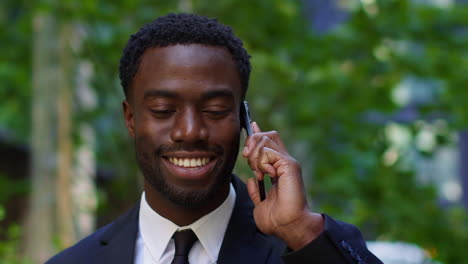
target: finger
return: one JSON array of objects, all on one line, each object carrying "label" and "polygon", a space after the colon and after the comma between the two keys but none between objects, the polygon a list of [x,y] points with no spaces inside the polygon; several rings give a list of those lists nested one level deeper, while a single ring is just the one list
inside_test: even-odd
[{"label": "finger", "polygon": [[286,178],[292,179],[296,179],[289,182],[290,187],[303,189],[303,183],[301,174],[301,168],[297,161],[291,157],[283,154],[271,149],[264,147],[264,154],[258,166],[260,171],[267,170],[271,170],[268,168],[274,168],[275,174],[270,175],[274,185],[284,176],[292,176]]},{"label": "finger", "polygon": [[264,179],[264,173],[261,172],[257,170],[252,171],[254,172],[255,178],[259,181],[265,180]]},{"label": "finger", "polygon": [[[270,139],[272,140],[282,148],[282,149],[286,150],[285,144],[284,143],[279,135],[276,131],[271,131],[271,134]],[[261,131],[261,130],[257,122],[252,122],[252,129],[253,133],[260,133]]]},{"label": "finger", "polygon": [[247,187],[249,195],[255,206],[256,206],[261,202],[260,195],[258,188],[257,181],[253,178],[249,178],[247,182]]},{"label": "finger", "polygon": [[271,148],[265,147],[261,149],[261,153],[258,160],[256,161],[258,162],[257,167],[262,173],[268,174],[273,178],[277,177],[277,171],[275,167],[274,168],[274,164],[282,158],[284,158],[281,154]]},{"label": "finger", "polygon": [[[251,136],[248,136],[244,143],[244,148],[242,152],[242,154],[245,158],[246,157],[249,155],[251,148],[252,150],[252,145],[256,145],[254,144],[261,138],[259,137],[254,137],[253,135],[249,135]],[[250,124],[253,134],[258,133],[262,132],[261,131],[257,123],[255,121]]]},{"label": "finger", "polygon": [[253,147],[254,148],[250,148],[248,156],[244,156],[248,159],[248,162],[252,170],[257,170],[261,172],[263,172],[258,167],[259,161],[263,151],[263,148],[266,147],[276,150],[280,152],[282,151],[280,147],[267,136],[266,135],[261,137],[258,141]]},{"label": "finger", "polygon": [[251,125],[253,133],[260,133],[261,131],[260,127],[258,126],[257,121],[256,123],[255,121],[251,123]]},{"label": "finger", "polygon": [[261,148],[266,145],[270,145],[265,141],[268,141],[268,137],[264,136],[262,137],[255,137],[256,142],[253,146],[252,143],[249,148],[247,145],[248,149],[249,150],[246,150],[247,154],[243,153],[243,156],[248,159],[247,160],[249,165],[253,171],[257,171],[260,172],[257,165],[259,159],[260,153]]},{"label": "finger", "polygon": [[279,132],[273,131],[269,131],[267,132],[259,132],[248,137],[245,142],[244,144],[244,148],[242,154],[245,157],[249,156],[250,154],[253,150],[265,137],[269,139],[273,144],[269,145],[269,147],[273,148],[278,151],[285,154],[287,153],[287,150],[285,146],[278,133]]},{"label": "finger", "polygon": [[247,138],[244,143],[244,148],[242,153],[243,157],[247,158],[250,154],[259,141],[261,140],[264,135],[265,134],[262,133],[258,134],[253,134],[247,137]]}]

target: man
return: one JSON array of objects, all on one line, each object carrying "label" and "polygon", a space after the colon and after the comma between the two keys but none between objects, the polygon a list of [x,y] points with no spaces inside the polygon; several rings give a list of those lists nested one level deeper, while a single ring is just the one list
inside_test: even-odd
[{"label": "man", "polygon": [[[288,153],[277,132],[262,132],[256,123],[252,124],[254,134],[247,138],[241,155],[247,159],[255,175],[245,186],[232,172],[239,149],[241,126],[240,107],[247,90],[250,71],[249,57],[240,40],[234,36],[230,28],[220,24],[216,20],[189,14],[170,14],[147,24],[130,38],[121,60],[120,76],[125,95],[123,110],[128,132],[134,140],[137,160],[144,177],[144,192],[136,207],[123,216],[51,259],[48,263],[160,263],[225,263],[382,263],[368,251],[359,231],[354,227],[309,210],[306,201],[300,166]],[[278,181],[268,193],[265,200],[261,201],[257,183],[266,173]],[[187,237],[188,245],[180,246],[182,236]]]}]

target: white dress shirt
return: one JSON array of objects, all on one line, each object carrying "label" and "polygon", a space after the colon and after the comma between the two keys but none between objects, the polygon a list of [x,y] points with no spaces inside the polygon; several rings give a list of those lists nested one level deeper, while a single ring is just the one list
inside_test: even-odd
[{"label": "white dress shirt", "polygon": [[135,247],[135,264],[170,264],[173,258],[175,251],[174,241],[172,237],[175,231],[192,228],[198,239],[193,246],[189,254],[189,262],[192,264],[209,264],[216,263],[227,226],[234,207],[236,196],[235,191],[231,183],[229,194],[225,201],[217,208],[190,225],[181,227],[161,216],[149,206],[143,192],[141,199],[139,213],[139,229]]}]

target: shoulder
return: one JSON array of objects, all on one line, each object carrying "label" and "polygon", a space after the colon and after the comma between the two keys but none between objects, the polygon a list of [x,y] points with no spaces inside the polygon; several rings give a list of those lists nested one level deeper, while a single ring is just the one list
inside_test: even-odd
[{"label": "shoulder", "polygon": [[109,229],[115,223],[113,222],[99,229],[90,235],[86,237],[74,245],[60,252],[48,260],[45,264],[71,263],[88,263],[92,256],[96,254],[101,245],[101,238]]},{"label": "shoulder", "polygon": [[130,245],[134,245],[138,229],[138,223],[139,201],[136,206],[132,209],[112,222],[100,228],[74,245],[60,252],[47,261],[46,264],[54,264],[65,263],[69,264],[78,263],[90,263],[101,250],[111,245],[117,245],[117,250],[130,254],[127,250],[121,250],[121,246],[126,248]]},{"label": "shoulder", "polygon": [[343,244],[349,243],[354,245],[357,247],[362,247],[366,248],[366,244],[364,240],[360,230],[355,226],[351,224],[336,220],[327,215],[324,215],[325,219],[325,232],[328,237],[333,241]]},{"label": "shoulder", "polygon": [[324,215],[325,219],[325,228],[321,235],[303,248],[295,252],[290,251],[282,257],[285,263],[303,263],[304,261],[316,263],[358,263],[379,264],[383,263],[369,251],[359,229],[353,225],[333,219],[327,215]]}]

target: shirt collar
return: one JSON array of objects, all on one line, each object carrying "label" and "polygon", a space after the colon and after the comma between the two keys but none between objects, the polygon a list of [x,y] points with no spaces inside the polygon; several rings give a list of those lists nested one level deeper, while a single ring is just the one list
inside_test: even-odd
[{"label": "shirt collar", "polygon": [[236,191],[230,183],[230,190],[228,195],[224,202],[217,208],[190,225],[181,227],[160,215],[151,208],[148,204],[143,191],[140,203],[139,220],[139,231],[144,242],[145,246],[155,260],[160,260],[168,245],[172,236],[177,230],[192,229],[213,263],[217,261],[219,253],[226,229],[233,210],[236,198]]}]

